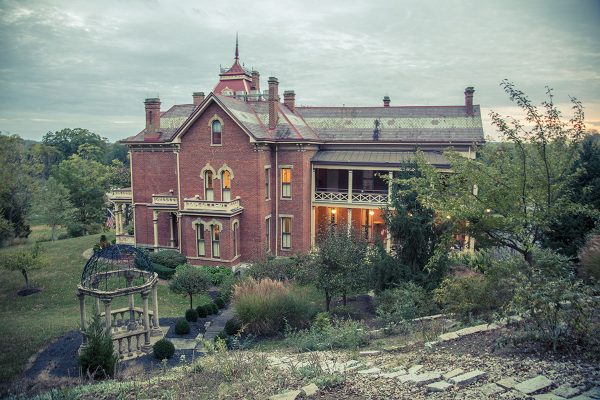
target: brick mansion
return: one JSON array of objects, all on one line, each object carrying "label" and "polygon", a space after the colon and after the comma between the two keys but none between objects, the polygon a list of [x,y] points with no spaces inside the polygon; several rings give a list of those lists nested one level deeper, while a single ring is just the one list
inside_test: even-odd
[{"label": "brick mansion", "polygon": [[[285,256],[310,250],[319,232],[332,223],[361,231],[369,241],[380,240],[390,249],[391,243],[382,215],[382,208],[391,201],[390,183],[382,176],[391,176],[420,149],[432,165],[442,169],[449,167],[442,153],[448,147],[474,159],[476,146],[484,141],[480,107],[473,104],[473,87],[464,89],[464,104],[449,106],[393,106],[387,95],[380,104],[369,107],[314,107],[297,105],[294,90],[280,90],[278,78],[268,77],[266,89],[258,71],[246,69],[240,62],[236,43],[234,62],[230,68],[222,70],[211,93],[194,92],[191,104],[178,104],[163,111],[160,98],[146,98],[145,103],[146,125],[138,134],[121,141],[129,147],[131,168],[131,188],[112,189],[108,196],[115,206],[117,242],[155,249],[178,249],[194,265],[234,265],[262,257],[266,254]],[[132,231],[124,230],[124,209],[132,208]]]}]

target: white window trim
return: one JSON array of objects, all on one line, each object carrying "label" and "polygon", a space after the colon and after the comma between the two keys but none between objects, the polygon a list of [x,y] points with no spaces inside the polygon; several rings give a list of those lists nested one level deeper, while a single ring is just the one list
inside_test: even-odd
[{"label": "white window trim", "polygon": [[[290,214],[279,214],[279,219],[281,227],[281,231],[280,233],[281,237],[280,244],[280,250],[285,251],[291,251],[293,247],[292,243],[293,227],[293,220],[294,216]],[[285,218],[290,218],[290,232],[289,234],[290,238],[289,242],[290,246],[284,248],[283,245],[283,224],[282,219]]]},{"label": "white window trim", "polygon": [[[266,198],[265,196],[265,201],[270,201],[271,199],[271,190],[272,192],[271,185],[271,165],[266,165],[265,167],[264,165],[265,173],[268,169],[268,177],[267,175],[268,183],[268,192]],[[267,183],[266,181],[265,184]]]},{"label": "white window trim", "polygon": [[[225,124],[224,123],[222,119],[216,114],[209,120],[208,124],[210,131],[210,146],[215,147],[222,147],[223,145],[223,132]],[[219,144],[214,144],[213,141],[213,136],[212,125],[214,121],[219,121],[221,125],[221,143]]]},{"label": "white window trim", "polygon": [[[279,180],[279,184],[280,200],[285,200],[283,201],[292,200],[293,176],[293,165],[280,165],[278,166]],[[290,196],[288,197],[283,197],[283,184],[284,184],[281,178],[282,169],[290,169]]]},{"label": "white window trim", "polygon": [[[264,217],[265,223],[267,222],[268,219],[269,223],[268,226],[269,238],[266,249],[267,252],[270,253],[272,249],[271,243],[272,239],[272,232],[271,225],[272,223],[271,216],[272,218],[271,214],[270,214]],[[265,225],[265,227],[267,227],[266,223]]]}]

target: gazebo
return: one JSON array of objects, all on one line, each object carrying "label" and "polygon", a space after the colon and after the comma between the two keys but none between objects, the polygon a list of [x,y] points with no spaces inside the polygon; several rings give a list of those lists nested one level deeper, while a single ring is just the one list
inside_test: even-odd
[{"label": "gazebo", "polygon": [[[116,349],[121,358],[137,356],[149,351],[151,347],[151,336],[163,336],[159,324],[157,288],[158,276],[153,271],[152,265],[145,253],[132,246],[115,244],[95,252],[86,263],[82,275],[77,294],[80,306],[80,321],[82,332],[86,326],[86,295],[95,299],[95,308],[94,312],[103,318],[107,333],[112,337]],[[127,296],[128,300],[126,307],[113,309],[111,306],[114,299]],[[135,307],[135,295],[141,295],[142,307]],[[152,309],[149,308],[149,302],[150,292],[152,296]]]}]

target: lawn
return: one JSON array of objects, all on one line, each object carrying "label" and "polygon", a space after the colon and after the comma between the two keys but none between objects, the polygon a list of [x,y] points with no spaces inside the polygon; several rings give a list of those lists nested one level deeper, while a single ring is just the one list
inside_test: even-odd
[{"label": "lawn", "polygon": [[[78,329],[79,319],[79,308],[76,291],[85,261],[81,254],[99,241],[100,234],[82,237],[40,243],[41,248],[45,250],[48,265],[45,269],[31,272],[30,279],[33,285],[41,287],[43,291],[26,297],[17,296],[16,292],[24,286],[24,280],[19,272],[2,272],[3,276],[0,280],[0,346],[0,383],[5,384],[17,376],[23,369],[28,359],[52,339],[70,330]],[[171,293],[165,285],[158,285],[160,316],[174,316],[183,315],[188,303],[187,298]],[[126,298],[116,302],[115,307],[125,306]],[[13,247],[0,249],[0,257],[6,252],[11,251]],[[92,310],[92,300],[88,299],[87,308],[88,312]],[[44,233],[33,230],[39,235]],[[194,299],[196,303],[201,299]],[[33,245],[29,243],[23,246]]]}]

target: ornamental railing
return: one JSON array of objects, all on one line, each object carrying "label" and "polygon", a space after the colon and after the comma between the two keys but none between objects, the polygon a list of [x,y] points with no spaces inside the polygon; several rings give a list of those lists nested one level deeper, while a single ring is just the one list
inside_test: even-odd
[{"label": "ornamental railing", "polygon": [[337,202],[346,203],[348,202],[348,192],[315,192],[315,202],[333,202],[333,203]]},{"label": "ornamental railing", "polygon": [[119,244],[135,245],[135,239],[133,235],[117,235],[115,238],[116,243]]},{"label": "ornamental railing", "polygon": [[107,197],[112,201],[117,200],[132,200],[132,189],[130,188],[119,188],[117,189],[112,189],[107,193]]},{"label": "ornamental railing", "polygon": [[352,193],[352,203],[367,204],[380,204],[382,205],[387,203],[388,197],[387,193]]},{"label": "ornamental railing", "polygon": [[177,206],[178,204],[177,196],[173,195],[152,195],[152,204],[154,205],[169,206]]},{"label": "ornamental railing", "polygon": [[347,203],[358,204],[381,205],[385,205],[388,201],[388,195],[387,191],[370,191],[350,192],[350,199],[347,191],[342,192],[326,191],[316,191],[314,194],[314,202],[327,203]]},{"label": "ornamental railing", "polygon": [[194,198],[188,199],[184,199],[184,210],[187,211],[209,212],[226,213],[231,213],[242,209],[240,199],[239,197],[235,199],[230,201],[212,201],[202,200]]}]

